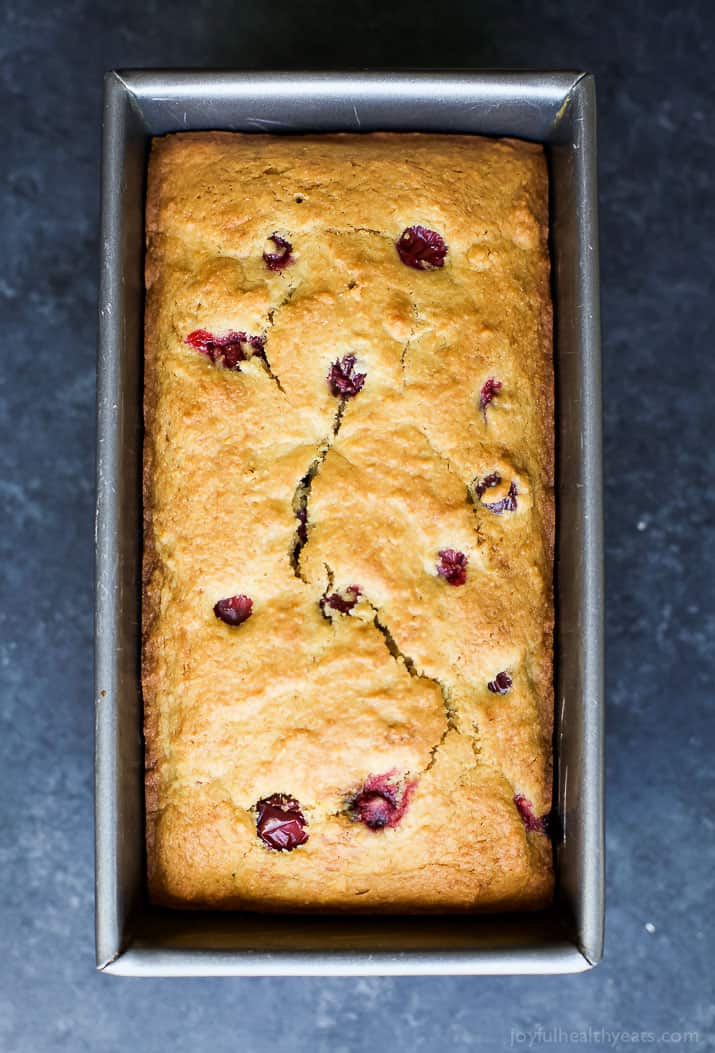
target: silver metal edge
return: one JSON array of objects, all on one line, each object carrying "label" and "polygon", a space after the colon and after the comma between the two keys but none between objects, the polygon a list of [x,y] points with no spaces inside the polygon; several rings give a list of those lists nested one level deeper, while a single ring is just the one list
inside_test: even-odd
[{"label": "silver metal edge", "polygon": [[581,352],[583,367],[583,474],[584,484],[582,510],[584,525],[583,635],[586,643],[583,654],[584,716],[585,731],[581,785],[583,824],[582,912],[578,922],[580,949],[591,966],[597,964],[603,956],[605,908],[604,781],[604,735],[605,713],[604,678],[604,583],[601,326],[600,322],[597,163],[597,111],[595,78],[589,73],[580,79],[573,92],[576,129],[576,168],[579,184],[579,196],[583,204],[583,221],[579,228],[579,285],[583,309],[579,320]]},{"label": "silver metal edge", "polygon": [[237,953],[233,951],[201,951],[186,949],[178,951],[132,946],[103,970],[109,974],[138,977],[233,976],[357,976],[392,975],[426,976],[437,975],[546,975],[573,974],[589,970],[590,964],[573,944],[564,943],[518,951],[460,951],[444,952],[424,951],[408,954],[325,952]]},{"label": "silver metal edge", "polygon": [[189,94],[198,99],[225,94],[234,98],[243,95],[269,97],[276,95],[284,96],[288,90],[297,97],[314,99],[322,94],[333,96],[337,90],[345,94],[355,92],[366,96],[384,93],[385,79],[389,77],[390,91],[403,97],[428,93],[438,96],[440,87],[449,93],[448,103],[459,101],[460,95],[470,99],[476,91],[483,95],[491,90],[495,98],[503,98],[505,86],[512,88],[516,97],[526,90],[546,101],[559,102],[567,97],[586,74],[578,70],[544,70],[534,69],[512,70],[416,70],[360,69],[340,71],[308,71],[264,70],[259,71],[191,70],[166,68],[157,70],[122,69],[115,72],[140,105],[146,101],[172,102]]},{"label": "silver metal edge", "polygon": [[101,267],[99,293],[97,384],[97,449],[95,531],[95,925],[97,968],[105,968],[121,951],[117,857],[117,844],[121,834],[118,827],[116,645],[118,625],[115,598],[118,588],[119,557],[117,528],[120,433],[119,405],[122,398],[120,372],[123,320],[114,309],[121,297],[122,275],[117,253],[122,227],[121,196],[121,161],[129,93],[119,77],[109,72],[104,81],[103,131],[101,182]]}]

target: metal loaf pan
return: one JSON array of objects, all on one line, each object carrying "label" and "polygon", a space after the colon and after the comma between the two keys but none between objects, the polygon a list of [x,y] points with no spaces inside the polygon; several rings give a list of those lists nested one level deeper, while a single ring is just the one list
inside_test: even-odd
[{"label": "metal loaf pan", "polygon": [[[442,72],[278,73],[130,71],[106,75],[102,191],[102,262],[99,327],[96,637],[96,941],[98,969],[124,975],[558,973],[585,970],[601,958],[603,921],[603,763],[601,438],[595,91],[592,76],[576,72]],[[150,136],[186,129],[225,129],[274,133],[394,130],[517,136],[547,143],[551,178],[551,225],[556,327],[558,434],[557,671],[555,851],[558,891],[552,911],[526,916],[361,917],[184,913],[152,908],[146,900],[143,828],[143,753],[139,672],[140,613],[143,266],[145,172]]]}]

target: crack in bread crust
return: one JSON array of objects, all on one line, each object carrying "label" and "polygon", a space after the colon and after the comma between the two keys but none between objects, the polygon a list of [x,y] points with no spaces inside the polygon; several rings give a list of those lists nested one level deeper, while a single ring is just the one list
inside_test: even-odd
[{"label": "crack in bread crust", "polygon": [[321,444],[306,473],[299,481],[295,490],[292,502],[293,513],[298,523],[291,546],[290,562],[296,577],[306,582],[301,569],[301,557],[303,549],[308,542],[309,518],[308,504],[313,483],[337,437],[340,429],[347,399],[342,398],[336,411],[331,433]]}]

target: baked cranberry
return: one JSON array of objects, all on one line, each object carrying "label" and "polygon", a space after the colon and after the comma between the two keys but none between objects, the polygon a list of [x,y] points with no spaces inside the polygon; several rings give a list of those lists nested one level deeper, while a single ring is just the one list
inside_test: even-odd
[{"label": "baked cranberry", "polygon": [[514,796],[514,802],[525,826],[528,831],[548,834],[549,816],[547,815],[540,817],[534,815],[532,803],[522,794],[518,794]]},{"label": "baked cranberry", "polygon": [[451,549],[439,550],[440,561],[436,567],[438,575],[444,578],[448,584],[455,586],[460,586],[466,584],[468,558],[465,554],[459,551]]},{"label": "baked cranberry", "polygon": [[344,614],[352,610],[357,603],[362,591],[361,587],[357,585],[351,585],[341,591],[334,592],[330,594],[326,592],[319,601],[321,609],[325,612],[325,608],[328,607]]},{"label": "baked cranberry", "polygon": [[218,601],[213,608],[216,617],[225,623],[231,626],[238,626],[247,620],[252,615],[253,602],[251,598],[245,595],[240,594]]},{"label": "baked cranberry", "polygon": [[270,236],[268,240],[274,243],[278,251],[276,252],[263,252],[263,260],[270,271],[281,271],[294,262],[292,255],[292,244],[287,240],[276,233]]},{"label": "baked cranberry", "polygon": [[369,776],[361,790],[349,800],[349,808],[352,818],[375,830],[397,826],[407,809],[412,795],[417,784],[416,780],[406,781],[401,787],[394,777],[394,771],[385,775]]},{"label": "baked cranberry", "polygon": [[378,829],[383,828],[389,824],[396,807],[395,801],[376,791],[364,791],[353,802],[353,812],[356,819],[372,829]]},{"label": "baked cranberry", "polygon": [[481,499],[486,490],[489,488],[498,486],[502,481],[499,473],[493,472],[480,480],[476,480],[474,484],[475,491],[478,498]]},{"label": "baked cranberry", "polygon": [[430,270],[441,268],[448,251],[447,245],[439,233],[419,225],[414,225],[405,229],[396,243],[396,248],[401,261],[406,265],[415,269]]},{"label": "baked cranberry", "polygon": [[500,392],[502,388],[502,382],[497,380],[493,377],[489,377],[481,388],[480,397],[480,408],[486,422],[486,411],[487,407]]},{"label": "baked cranberry", "polygon": [[187,336],[186,342],[196,350],[208,357],[212,364],[222,366],[227,369],[234,370],[240,370],[240,363],[255,354],[262,355],[264,350],[265,342],[265,337],[249,335],[244,332],[231,331],[223,336],[216,336],[205,330],[195,330]]},{"label": "baked cranberry", "polygon": [[497,673],[493,681],[488,682],[487,686],[489,691],[496,694],[503,695],[507,693],[512,686],[513,681],[509,674],[505,671]]},{"label": "baked cranberry", "polygon": [[482,498],[487,489],[498,486],[502,481],[502,479],[498,472],[494,472],[480,480],[474,482],[474,489],[483,506],[496,514],[501,514],[506,511],[515,511],[517,507],[517,486],[515,481],[511,482],[507,495],[498,501],[490,503],[481,501]]},{"label": "baked cranberry", "polygon": [[298,802],[289,796],[281,794],[275,794],[256,803],[256,827],[258,837],[270,848],[281,851],[291,851],[308,840],[307,824]]},{"label": "baked cranberry", "polygon": [[355,372],[356,355],[348,354],[331,364],[327,378],[332,394],[337,397],[348,398],[355,396],[362,389],[366,377],[366,373],[359,373]]},{"label": "baked cranberry", "polygon": [[516,484],[513,480],[510,485],[508,493],[505,497],[498,501],[493,503],[485,503],[484,506],[497,515],[506,512],[511,512],[517,510],[517,488]]}]

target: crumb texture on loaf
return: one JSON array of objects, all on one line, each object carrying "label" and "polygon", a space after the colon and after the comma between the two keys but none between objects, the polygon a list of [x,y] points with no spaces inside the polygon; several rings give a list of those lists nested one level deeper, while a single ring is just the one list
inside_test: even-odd
[{"label": "crumb texture on loaf", "polygon": [[552,898],[552,852],[545,819],[551,808],[553,483],[553,393],[546,166],[542,148],[528,143],[463,136],[389,134],[287,137],[190,132],[154,140],[150,163],[147,206],[143,652],[149,888],[153,901],[169,905],[246,909],[459,910],[538,909]]}]

